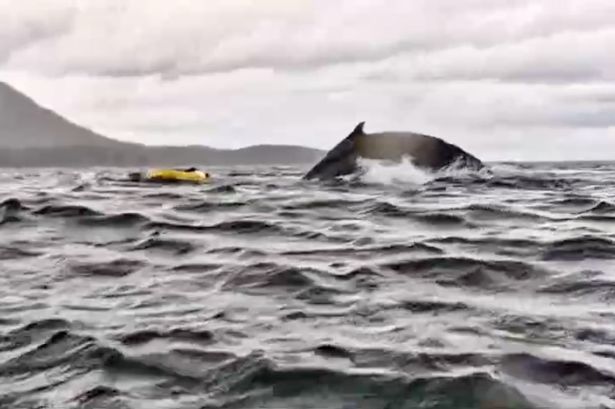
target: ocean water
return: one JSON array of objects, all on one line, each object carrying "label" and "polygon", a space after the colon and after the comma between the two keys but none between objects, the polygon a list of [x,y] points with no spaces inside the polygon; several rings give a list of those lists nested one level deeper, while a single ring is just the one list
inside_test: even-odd
[{"label": "ocean water", "polygon": [[0,169],[0,408],[114,408],[175,409],[192,408],[479,409],[615,409],[615,163],[491,164],[491,172],[431,174],[403,165],[393,167],[371,163],[363,177],[324,183],[302,181],[303,167],[211,168],[215,181],[205,186],[135,184],[125,181],[127,169]]}]

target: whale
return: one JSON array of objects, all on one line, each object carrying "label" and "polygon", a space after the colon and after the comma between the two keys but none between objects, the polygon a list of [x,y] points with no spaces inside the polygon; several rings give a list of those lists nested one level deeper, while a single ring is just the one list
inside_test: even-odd
[{"label": "whale", "polygon": [[324,180],[352,174],[359,171],[359,159],[365,159],[384,160],[396,162],[401,162],[405,157],[416,167],[433,171],[441,170],[448,167],[462,168],[479,171],[485,167],[481,160],[457,146],[437,137],[411,132],[395,132],[391,131],[367,134],[364,130],[365,122],[360,122],[348,136],[326,153],[324,157],[302,177],[306,180]]}]

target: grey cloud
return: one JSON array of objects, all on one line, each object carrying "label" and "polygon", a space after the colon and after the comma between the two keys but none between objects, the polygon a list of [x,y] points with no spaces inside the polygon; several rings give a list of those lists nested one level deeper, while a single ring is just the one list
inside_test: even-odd
[{"label": "grey cloud", "polygon": [[394,81],[407,80],[447,81],[456,80],[497,80],[527,83],[561,83],[615,80],[615,56],[607,45],[615,42],[615,27],[594,32],[574,33],[568,32],[553,36],[527,40],[512,44],[500,44],[496,46],[485,48],[466,46],[433,52],[421,55],[400,55],[379,63],[366,77],[372,80],[390,80]]},{"label": "grey cloud", "polygon": [[0,0],[0,12],[2,16],[2,24],[0,24],[0,63],[5,62],[10,59],[12,53],[21,51],[42,41],[48,41],[70,33],[75,13],[73,9],[66,7],[58,7],[49,2],[40,2],[32,3],[7,0]]},{"label": "grey cloud", "polygon": [[568,109],[549,110],[545,110],[531,114],[526,112],[521,115],[504,116],[499,118],[491,118],[489,122],[493,126],[502,126],[531,127],[535,126],[567,128],[585,128],[602,129],[610,127],[615,127],[615,107],[603,108],[595,106],[572,110]]},{"label": "grey cloud", "polygon": [[573,85],[566,88],[559,96],[559,102],[568,104],[579,103],[593,103],[603,105],[615,104],[615,82],[599,82],[594,84]]},{"label": "grey cloud", "polygon": [[[152,2],[144,8],[141,1],[117,0],[81,3],[79,9],[59,0],[47,3],[58,9],[50,14],[35,12],[19,19],[40,28],[25,32],[15,25],[0,29],[11,33],[10,58],[0,69],[5,79],[63,115],[110,136],[154,144],[197,143],[223,147],[239,147],[254,143],[297,143],[322,148],[331,147],[359,121],[367,121],[369,130],[412,130],[442,136],[488,159],[504,156],[517,159],[610,156],[615,149],[614,119],[615,57],[610,51],[615,41],[615,2],[608,0],[471,0],[389,0],[385,3],[374,0],[227,0]],[[553,151],[554,143],[563,148]]]},{"label": "grey cloud", "polygon": [[[558,61],[563,59],[556,51],[544,47],[559,46],[569,37],[587,37],[600,41],[599,31],[612,26],[615,4],[609,0],[597,0],[580,13],[577,7],[582,0],[504,1],[472,0],[461,5],[449,0],[437,2],[390,0],[385,8],[378,1],[289,1],[283,9],[280,2],[271,0],[256,4],[244,1],[228,2],[242,7],[223,6],[221,2],[211,2],[204,8],[184,1],[165,7],[162,2],[145,14],[140,3],[128,1],[126,7],[106,8],[85,5],[71,34],[38,44],[12,54],[12,67],[29,67],[42,64],[44,70],[57,74],[84,72],[96,75],[122,76],[162,75],[168,78],[184,75],[196,75],[250,68],[271,68],[283,70],[310,70],[332,65],[376,62],[407,55],[420,59],[424,56],[436,60],[436,64],[416,73],[418,79],[447,79],[446,69],[437,67],[437,61],[459,52],[462,65],[451,76],[459,78],[470,78],[483,75],[505,79],[569,77],[585,78],[605,74],[598,69],[578,67],[580,58],[567,70],[565,64],[549,65],[549,57],[533,63],[527,54],[522,56],[523,64],[515,63],[515,57],[526,45],[536,52],[546,52]],[[507,72],[473,69],[482,59],[493,60],[489,65],[497,65],[498,58],[512,67]],[[583,50],[560,48],[561,54]]]}]

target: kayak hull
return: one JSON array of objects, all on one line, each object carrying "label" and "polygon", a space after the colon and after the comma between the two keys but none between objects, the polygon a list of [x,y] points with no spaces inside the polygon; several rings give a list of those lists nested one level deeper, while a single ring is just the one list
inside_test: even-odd
[{"label": "kayak hull", "polygon": [[167,183],[182,183],[201,184],[209,182],[210,178],[209,173],[200,171],[185,171],[173,169],[154,169],[141,173],[131,173],[129,176],[130,180],[142,182]]}]

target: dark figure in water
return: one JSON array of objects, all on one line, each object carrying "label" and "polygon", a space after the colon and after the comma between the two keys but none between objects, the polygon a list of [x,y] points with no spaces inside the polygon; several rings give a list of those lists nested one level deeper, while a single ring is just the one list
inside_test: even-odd
[{"label": "dark figure in water", "polygon": [[387,132],[371,134],[366,134],[363,129],[364,122],[360,122],[356,127],[353,132],[327,153],[324,158],[305,175],[303,179],[329,179],[344,175],[355,173],[358,168],[357,160],[361,158],[400,161],[405,157],[409,158],[415,166],[432,170],[439,170],[453,164],[458,166],[475,170],[479,170],[484,167],[483,163],[477,158],[456,146],[436,137],[408,132]]}]

